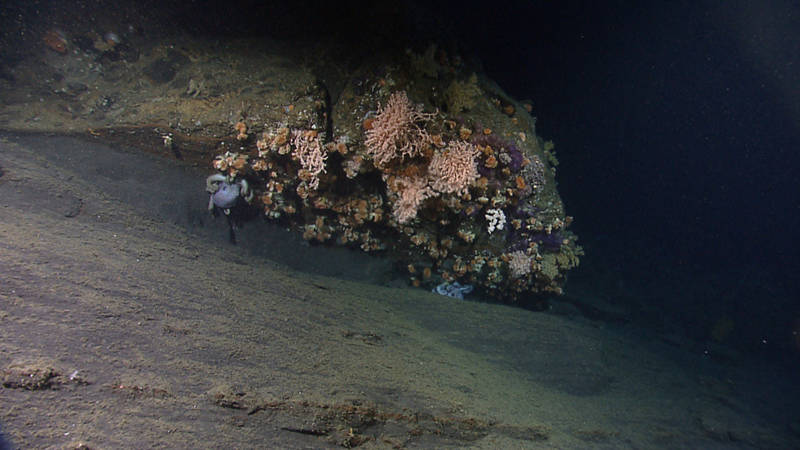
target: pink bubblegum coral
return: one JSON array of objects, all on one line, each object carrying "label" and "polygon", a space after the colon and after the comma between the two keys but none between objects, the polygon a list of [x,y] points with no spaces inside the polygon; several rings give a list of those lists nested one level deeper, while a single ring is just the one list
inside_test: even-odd
[{"label": "pink bubblegum coral", "polygon": [[460,195],[466,193],[471,183],[479,177],[477,169],[476,157],[479,153],[476,147],[469,143],[461,141],[451,141],[443,151],[438,152],[433,156],[428,169],[431,186],[437,191],[443,193],[456,193]]},{"label": "pink bubblegum coral", "polygon": [[399,223],[404,224],[412,220],[417,214],[418,209],[422,202],[428,198],[434,196],[434,193],[428,185],[426,179],[421,177],[398,177],[393,179],[389,186],[391,190],[397,193],[397,198],[394,203],[393,208],[393,212],[394,216]]},{"label": "pink bubblegum coral", "polygon": [[404,91],[399,91],[392,94],[384,107],[380,108],[376,117],[371,123],[371,128],[367,130],[365,143],[369,154],[377,167],[383,167],[398,156],[403,157],[407,156],[412,157],[420,154],[425,145],[430,142],[430,138],[425,130],[417,123],[430,121],[434,114],[430,113],[424,113],[416,106],[411,103]]},{"label": "pink bubblegum coral", "polygon": [[316,131],[312,130],[294,130],[291,132],[292,138],[292,142],[295,148],[292,157],[299,161],[304,170],[308,172],[308,186],[312,189],[317,189],[319,184],[319,174],[325,171],[325,162],[327,158],[327,152],[321,144]]}]

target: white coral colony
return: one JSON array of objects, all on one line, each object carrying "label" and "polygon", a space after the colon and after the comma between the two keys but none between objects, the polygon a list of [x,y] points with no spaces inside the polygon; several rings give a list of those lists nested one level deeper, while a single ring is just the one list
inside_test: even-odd
[{"label": "white coral colony", "polygon": [[488,209],[485,217],[488,222],[487,230],[490,235],[496,230],[501,230],[504,228],[506,221],[506,217],[503,211],[499,209]]}]

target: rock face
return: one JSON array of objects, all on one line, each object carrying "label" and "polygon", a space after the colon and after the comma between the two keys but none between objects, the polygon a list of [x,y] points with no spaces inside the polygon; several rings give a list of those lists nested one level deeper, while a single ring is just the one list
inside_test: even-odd
[{"label": "rock face", "polygon": [[457,281],[503,299],[520,299],[532,294],[561,293],[567,271],[576,266],[581,252],[556,188],[553,144],[537,136],[531,106],[513,100],[496,85],[462,62],[461,56],[431,46],[423,52],[387,53],[360,59],[332,56],[342,54],[316,46],[247,40],[208,41],[181,35],[162,41],[124,32],[113,43],[76,23],[76,30],[59,30],[67,51],[53,51],[43,40],[0,79],[4,102],[0,115],[0,128],[15,130],[84,133],[94,139],[111,140],[204,166],[227,177],[230,184],[244,178],[256,193],[249,207],[263,210],[264,217],[295,229],[311,242],[349,246],[389,255],[408,275],[412,285],[429,287]]},{"label": "rock face", "polygon": [[394,60],[392,65],[367,64],[356,70],[332,104],[327,90],[319,84],[307,90],[302,107],[288,105],[283,118],[261,127],[257,124],[247,126],[257,130],[254,137],[242,136],[242,149],[218,155],[213,166],[232,180],[243,176],[256,189],[257,207],[263,208],[266,217],[294,226],[310,241],[352,246],[371,252],[386,251],[402,265],[415,286],[456,282],[473,285],[501,298],[515,298],[528,293],[560,293],[568,270],[576,266],[581,251],[567,227],[570,223],[556,190],[554,145],[537,137],[529,106],[516,103],[492,83],[464,70],[456,58],[432,47],[422,55],[410,53]]}]

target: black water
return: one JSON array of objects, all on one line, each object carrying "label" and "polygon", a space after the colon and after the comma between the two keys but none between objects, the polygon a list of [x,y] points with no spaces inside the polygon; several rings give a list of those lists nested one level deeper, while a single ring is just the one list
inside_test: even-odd
[{"label": "black water", "polygon": [[800,157],[800,4],[790,1],[566,2],[514,2],[502,10],[470,9],[459,19],[461,36],[476,48],[490,76],[517,98],[531,98],[540,134],[557,142],[559,190],[588,254],[571,283],[617,284],[615,296],[637,313],[641,321],[677,331],[699,341],[710,340],[709,332],[722,316],[732,319],[735,328],[725,342],[742,350],[796,363],[800,360],[800,238],[800,194],[796,176]]}]

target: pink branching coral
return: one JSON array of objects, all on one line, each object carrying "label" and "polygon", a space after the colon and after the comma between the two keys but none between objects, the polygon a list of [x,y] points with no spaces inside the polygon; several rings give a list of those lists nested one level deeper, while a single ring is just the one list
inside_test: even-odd
[{"label": "pink branching coral", "polygon": [[392,191],[396,192],[398,197],[395,201],[393,207],[393,212],[394,216],[399,223],[403,224],[407,223],[416,217],[418,209],[422,202],[428,198],[434,196],[433,190],[429,187],[425,178],[419,177],[398,177],[393,179],[389,187]]},{"label": "pink branching coral", "polygon": [[476,158],[479,152],[475,146],[469,143],[461,141],[451,141],[444,150],[436,153],[433,157],[428,168],[429,177],[432,188],[441,193],[464,195],[469,187],[479,176],[477,169]]},{"label": "pink branching coral", "polygon": [[418,107],[412,104],[404,91],[399,91],[392,94],[384,107],[380,107],[377,116],[370,123],[370,127],[367,131],[365,143],[369,154],[377,167],[385,167],[389,162],[397,157],[412,157],[421,153],[425,146],[430,141],[430,137],[420,124],[431,120],[435,114],[422,112]]},{"label": "pink branching coral", "polygon": [[313,130],[292,130],[292,142],[294,146],[293,158],[299,161],[301,165],[307,174],[301,174],[301,178],[305,175],[308,179],[308,186],[312,189],[317,189],[319,184],[319,174],[325,171],[325,162],[327,158],[327,151],[322,145],[319,139],[317,132]]}]

